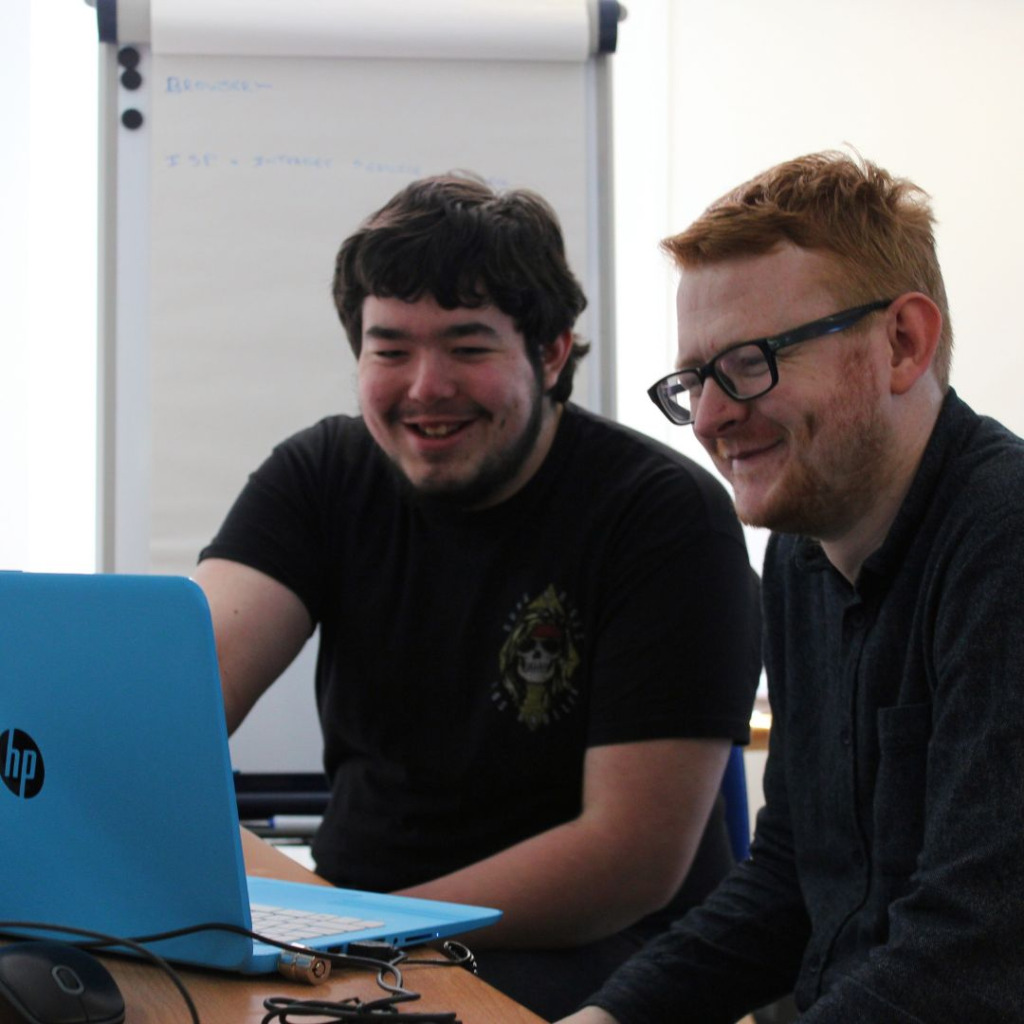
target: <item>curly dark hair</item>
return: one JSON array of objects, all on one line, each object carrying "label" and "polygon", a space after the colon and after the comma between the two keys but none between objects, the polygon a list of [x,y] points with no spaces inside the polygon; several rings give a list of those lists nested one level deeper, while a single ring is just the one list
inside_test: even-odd
[{"label": "curly dark hair", "polygon": [[[344,241],[337,256],[333,285],[333,298],[355,356],[361,351],[363,303],[367,296],[414,301],[428,294],[444,309],[493,305],[510,317],[526,341],[527,356],[538,367],[543,349],[574,324],[588,301],[567,264],[563,237],[556,213],[540,195],[524,189],[497,192],[481,180],[470,175],[452,174],[421,179],[405,187]],[[565,402],[571,394],[576,364],[590,349],[574,335],[571,354],[550,394],[553,401]]]}]

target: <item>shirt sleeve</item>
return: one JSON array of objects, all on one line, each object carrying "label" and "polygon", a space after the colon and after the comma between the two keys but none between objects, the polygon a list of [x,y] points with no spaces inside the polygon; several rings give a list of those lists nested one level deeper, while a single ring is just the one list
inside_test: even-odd
[{"label": "shirt sleeve", "polygon": [[[220,558],[238,562],[264,573],[290,589],[303,601],[315,623],[321,618],[323,583],[323,554],[326,532],[324,525],[324,490],[332,476],[326,465],[331,447],[328,443],[330,421],[326,420],[278,444],[261,466],[251,474],[211,543],[200,552],[199,559]],[[334,466],[334,475],[341,475],[341,466]]]},{"label": "shirt sleeve", "polygon": [[[695,466],[660,459],[653,471],[626,484],[630,493],[623,509],[601,511],[602,519],[616,524],[609,534],[596,601],[601,609],[595,625],[591,704],[588,745],[638,741],[669,736],[729,739],[739,744],[749,741],[749,718],[760,673],[760,583],[749,563],[742,532],[728,496],[720,484]],[[609,473],[629,481],[627,469]]]}]

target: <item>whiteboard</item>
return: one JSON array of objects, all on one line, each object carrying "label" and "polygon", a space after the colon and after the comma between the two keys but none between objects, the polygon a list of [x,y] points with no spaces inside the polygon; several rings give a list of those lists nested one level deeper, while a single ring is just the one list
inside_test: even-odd
[{"label": "whiteboard", "polygon": [[[497,187],[529,187],[547,197],[560,217],[571,263],[591,302],[576,328],[594,347],[578,371],[574,400],[613,416],[614,352],[611,271],[611,166],[609,28],[618,22],[618,7],[590,0],[449,0],[434,4],[405,0],[294,0],[288,4],[208,0],[98,1],[102,45],[101,378],[99,561],[103,571],[189,574],[247,477],[277,442],[328,413],[357,411],[354,363],[329,291],[337,248],[363,219],[414,178],[456,169],[473,170]],[[308,730],[313,724],[311,656],[306,653],[233,738],[233,755],[256,771],[310,770]],[[268,765],[262,721],[279,731],[283,716],[297,730],[292,743],[275,731],[278,765]]]}]

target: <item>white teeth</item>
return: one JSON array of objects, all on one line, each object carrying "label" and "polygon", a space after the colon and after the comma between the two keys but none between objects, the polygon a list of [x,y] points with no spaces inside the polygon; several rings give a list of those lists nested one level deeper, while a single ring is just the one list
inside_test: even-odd
[{"label": "white teeth", "polygon": [[454,433],[457,428],[456,426],[448,425],[430,426],[420,425],[419,430],[429,437],[437,438],[449,436],[450,434]]}]

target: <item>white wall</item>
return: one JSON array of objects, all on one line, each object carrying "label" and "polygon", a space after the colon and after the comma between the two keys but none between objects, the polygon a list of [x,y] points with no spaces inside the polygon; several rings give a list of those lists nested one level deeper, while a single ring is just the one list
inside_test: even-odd
[{"label": "white wall", "polygon": [[[770,165],[803,153],[848,145],[893,172],[910,178],[931,193],[938,218],[937,238],[949,296],[956,342],[952,382],[966,401],[1024,434],[1024,351],[1013,298],[1021,290],[1024,205],[1018,200],[1024,169],[1024,6],[1016,0],[866,0],[844,4],[811,0],[637,0],[631,3],[615,60],[618,400],[620,419],[710,464],[689,430],[670,426],[645,396],[647,386],[674,367],[673,273],[656,249],[658,240],[685,227],[711,200]],[[764,751],[746,754],[751,813],[761,806]],[[763,557],[765,531],[746,531],[754,565]]]},{"label": "white wall", "polygon": [[[968,400],[1024,434],[1024,406],[1013,384],[1024,376],[1024,355],[1012,313],[1022,267],[1016,240],[1024,231],[1024,210],[1016,200],[1024,152],[1024,5],[1017,0],[868,0],[845,4],[795,0],[632,0],[615,57],[619,406],[622,420],[695,453],[689,433],[666,424],[645,396],[645,387],[671,368],[673,356],[672,271],[656,250],[658,239],[681,228],[713,198],[765,166],[798,153],[846,144],[932,191],[940,220],[939,241],[958,341],[953,382]],[[0,193],[4,224],[0,253],[0,481],[0,565],[30,568],[89,569],[93,564],[95,334],[96,42],[94,11],[79,0],[4,0],[4,30],[0,35]],[[756,562],[761,538],[751,538]]]},{"label": "white wall", "polygon": [[[857,3],[824,3],[819,0],[640,0],[631,4],[615,60],[616,91],[619,414],[625,422],[703,457],[686,431],[668,425],[646,397],[645,388],[673,367],[672,275],[656,252],[658,239],[685,227],[711,200],[770,165],[801,153],[849,145],[893,172],[910,178],[933,195],[940,255],[947,283],[956,339],[953,384],[967,401],[1024,434],[1024,402],[1017,383],[1024,379],[1024,347],[1012,304],[1024,271],[1019,241],[1024,235],[1024,206],[1018,198],[1024,163],[1024,6],[1013,0],[861,0]],[[752,556],[758,560],[764,536],[751,534]]]},{"label": "white wall", "polygon": [[90,571],[94,566],[96,295],[96,14],[80,0],[3,0],[0,68],[0,353],[0,567],[40,570]]},{"label": "white wall", "polygon": [[23,341],[28,310],[25,298],[26,276],[23,252],[28,234],[27,208],[23,197],[28,193],[28,162],[16,156],[27,152],[29,141],[28,105],[23,86],[28,77],[29,59],[23,45],[29,26],[28,0],[8,0],[3,31],[0,35],[0,125],[4,126],[0,154],[0,222],[4,230],[0,247],[0,489],[0,568],[14,564],[14,555],[26,533],[26,505],[16,499],[25,484],[27,469],[23,407],[18,394],[26,376],[27,354]]}]

